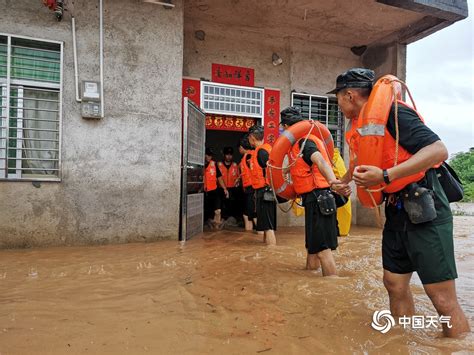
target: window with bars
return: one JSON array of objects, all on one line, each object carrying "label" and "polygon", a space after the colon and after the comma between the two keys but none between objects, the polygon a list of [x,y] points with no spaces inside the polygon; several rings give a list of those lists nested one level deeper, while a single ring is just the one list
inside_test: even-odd
[{"label": "window with bars", "polygon": [[58,42],[48,42],[0,34],[0,123],[0,179],[53,180],[60,180],[60,141],[61,107],[62,44]]},{"label": "window with bars", "polygon": [[208,82],[202,82],[201,92],[202,96],[201,100],[202,104],[202,109],[207,113],[225,114],[229,115],[261,118],[263,115],[263,89],[246,87],[242,87]]},{"label": "window with bars", "polygon": [[337,104],[336,98],[331,98],[324,96],[313,95],[293,92],[291,99],[292,105],[300,108],[304,118],[318,120],[326,125],[330,131],[333,137],[335,145],[340,151],[343,157],[344,141],[344,117]]}]

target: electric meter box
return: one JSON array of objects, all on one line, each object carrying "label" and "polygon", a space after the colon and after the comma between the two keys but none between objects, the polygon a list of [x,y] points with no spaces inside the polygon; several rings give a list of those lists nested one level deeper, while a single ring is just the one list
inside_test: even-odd
[{"label": "electric meter box", "polygon": [[101,112],[100,83],[93,81],[83,81],[81,86],[82,88],[82,95],[81,112],[83,118],[97,119],[101,119]]}]

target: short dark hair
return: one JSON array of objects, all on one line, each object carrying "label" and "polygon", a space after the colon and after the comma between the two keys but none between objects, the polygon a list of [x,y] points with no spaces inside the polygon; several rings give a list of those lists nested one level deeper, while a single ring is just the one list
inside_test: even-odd
[{"label": "short dark hair", "polygon": [[231,156],[233,153],[233,148],[229,146],[227,146],[223,148],[223,151],[224,155],[230,154]]},{"label": "short dark hair", "polygon": [[294,124],[303,120],[302,113],[301,115],[301,110],[299,107],[291,106],[286,108],[280,112],[280,122],[281,124],[285,124],[290,126]]},{"label": "short dark hair", "polygon": [[248,133],[241,138],[239,146],[240,145],[243,149],[247,150],[251,150],[252,148],[249,142],[248,137]]},{"label": "short dark hair", "polygon": [[213,156],[213,151],[212,147],[206,147],[205,150],[205,155],[212,156]]},{"label": "short dark hair", "polygon": [[255,125],[249,128],[249,135],[252,135],[255,139],[259,141],[263,140],[264,136],[264,127],[261,125]]}]

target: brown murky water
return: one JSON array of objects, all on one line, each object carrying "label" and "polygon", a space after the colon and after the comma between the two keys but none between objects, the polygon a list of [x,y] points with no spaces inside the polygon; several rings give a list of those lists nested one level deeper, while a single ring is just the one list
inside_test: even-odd
[{"label": "brown murky water", "polygon": [[[233,354],[272,353],[277,354],[356,353],[445,354],[474,352],[474,337],[472,333],[460,340],[440,338],[440,330],[405,330],[397,327],[384,335],[370,328],[373,311],[388,308],[388,299],[382,284],[379,229],[353,228],[350,237],[342,239],[336,257],[341,277],[336,279],[323,278],[317,273],[303,270],[305,255],[302,228],[278,230],[278,246],[270,249],[264,246],[255,234],[225,231],[209,233],[182,246],[174,242],[165,242],[94,247],[55,248],[39,250],[0,251],[0,354],[133,354],[206,353]],[[474,217],[456,217],[455,239],[460,277],[457,283],[460,300],[472,326],[474,322]],[[418,315],[437,315],[416,279],[413,286]]]}]

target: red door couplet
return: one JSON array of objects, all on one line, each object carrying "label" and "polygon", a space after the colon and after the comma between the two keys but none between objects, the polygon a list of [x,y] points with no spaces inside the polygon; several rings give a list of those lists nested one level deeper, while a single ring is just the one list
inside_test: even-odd
[{"label": "red door couplet", "polygon": [[273,89],[265,89],[264,101],[264,120],[265,124],[264,131],[264,137],[265,143],[269,143],[271,146],[275,142],[279,135],[279,124],[280,102],[280,91]]}]

